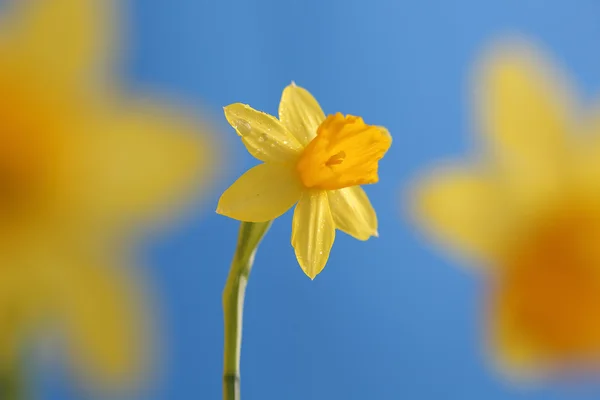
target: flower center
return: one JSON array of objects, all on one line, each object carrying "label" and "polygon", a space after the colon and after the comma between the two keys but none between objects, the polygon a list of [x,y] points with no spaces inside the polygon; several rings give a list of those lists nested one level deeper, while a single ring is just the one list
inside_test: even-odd
[{"label": "flower center", "polygon": [[317,135],[304,150],[296,165],[302,183],[308,188],[332,190],[358,185],[374,183],[378,182],[378,162],[389,148],[391,144],[391,136],[382,128],[365,124],[362,118],[348,115],[344,117],[341,113],[333,115],[329,115],[318,128]]},{"label": "flower center", "polygon": [[52,104],[37,96],[22,82],[9,81],[0,76],[0,89],[3,93],[0,104],[0,239],[5,239],[7,235],[16,235],[16,230],[39,218],[55,200],[59,170],[64,167],[62,155],[65,143],[62,130],[59,123],[57,108]]},{"label": "flower center", "polygon": [[561,213],[543,222],[509,258],[502,269],[496,298],[502,335],[508,346],[513,346],[513,350],[520,347],[539,356],[564,360],[581,361],[587,358],[600,355],[600,281],[600,213],[565,208]]}]

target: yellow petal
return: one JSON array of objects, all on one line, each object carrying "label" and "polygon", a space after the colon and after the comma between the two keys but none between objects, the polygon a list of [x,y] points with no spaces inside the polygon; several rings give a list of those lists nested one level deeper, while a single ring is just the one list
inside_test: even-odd
[{"label": "yellow petal", "polygon": [[542,353],[527,336],[523,329],[519,329],[519,325],[515,320],[514,313],[509,306],[509,299],[498,298],[498,294],[493,294],[488,301],[492,305],[491,309],[487,310],[488,320],[487,322],[490,335],[489,341],[490,351],[494,358],[492,359],[497,365],[499,369],[517,377],[524,377],[535,371],[541,372],[544,363],[540,353]]},{"label": "yellow petal", "polygon": [[485,176],[481,176],[464,169],[455,168],[439,170],[419,183],[415,191],[414,204],[417,219],[432,235],[440,239],[443,243],[448,244],[456,248],[464,255],[473,256],[479,259],[489,260],[499,242],[500,226],[498,221],[507,218],[506,212],[498,205],[502,203],[492,182]]},{"label": "yellow petal", "polygon": [[83,182],[78,187],[85,198],[84,213],[91,214],[110,223],[116,222],[122,224],[137,223],[172,216],[179,207],[199,189],[211,182],[219,167],[215,163],[217,148],[210,139],[210,129],[200,122],[157,105],[139,104],[129,107],[112,107],[97,120],[90,120],[87,133],[81,136],[84,141],[81,151],[83,157],[81,175]]},{"label": "yellow petal", "polygon": [[573,126],[572,100],[566,84],[556,73],[551,72],[550,68],[534,50],[526,48],[508,47],[494,52],[482,68],[480,79],[476,87],[477,92],[476,103],[480,108],[482,127],[493,149],[503,161],[518,163],[527,162],[527,166],[540,161],[544,163],[560,161],[561,153],[565,148],[566,134]]},{"label": "yellow petal", "polygon": [[15,366],[14,362],[19,360],[24,338],[34,335],[44,314],[45,308],[49,302],[47,286],[39,276],[40,260],[45,268],[54,260],[47,257],[39,258],[35,243],[28,243],[26,247],[18,243],[9,248],[3,244],[2,248],[1,263],[4,267],[3,278],[0,282],[0,320],[2,320],[2,335],[0,335],[0,368]]},{"label": "yellow petal", "polygon": [[282,163],[294,161],[296,157],[300,154],[302,147],[293,135],[274,117],[262,112],[256,110],[246,105],[239,103],[235,103],[224,108],[225,115],[228,121],[242,139],[243,142],[248,150],[253,156],[262,161],[277,162]]},{"label": "yellow petal", "polygon": [[114,43],[113,38],[116,28],[112,0],[103,1],[91,0],[42,0],[40,1],[18,1],[15,17],[19,19],[13,32],[16,49],[20,54],[26,57],[27,61],[46,74],[49,79],[76,81],[80,78],[86,78],[91,82],[94,78],[93,74],[109,64],[111,51]]},{"label": "yellow petal", "polygon": [[249,222],[265,222],[279,217],[292,207],[299,200],[303,188],[293,167],[276,164],[265,163],[252,168],[243,175],[230,187],[224,192],[219,201],[216,212],[237,220]]},{"label": "yellow petal", "polygon": [[372,236],[377,236],[377,216],[364,190],[360,186],[356,186],[328,192],[329,201],[336,227],[359,240],[366,240]]},{"label": "yellow petal", "polygon": [[306,275],[313,279],[322,271],[326,264],[335,238],[335,224],[330,207],[327,192],[323,191],[306,191],[303,195],[296,207],[293,218],[292,237],[291,242],[295,250],[296,257],[302,269]]},{"label": "yellow petal", "polygon": [[325,119],[325,115],[317,101],[308,91],[292,83],[284,89],[279,107],[279,118],[281,122],[298,140],[304,147],[316,136],[317,128]]},{"label": "yellow petal", "polygon": [[87,383],[99,387],[129,385],[142,378],[150,347],[148,341],[153,339],[148,336],[150,332],[145,325],[148,321],[147,309],[143,306],[147,301],[140,285],[140,277],[120,261],[113,259],[116,255],[102,255],[90,253],[85,255],[71,252],[69,259],[61,265],[55,265],[45,271],[47,280],[52,296],[49,301],[67,338],[68,347],[75,369]]}]

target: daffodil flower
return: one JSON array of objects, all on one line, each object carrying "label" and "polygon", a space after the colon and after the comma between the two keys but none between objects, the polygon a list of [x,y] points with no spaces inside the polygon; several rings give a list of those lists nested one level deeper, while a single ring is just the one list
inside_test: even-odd
[{"label": "daffodil flower", "polygon": [[0,208],[0,327],[0,374],[11,369],[26,342],[50,324],[63,332],[67,339],[65,343],[77,372],[103,389],[106,383],[132,383],[144,365],[143,350],[148,333],[143,323],[145,312],[139,278],[128,266],[131,262],[127,243],[133,231],[171,215],[174,207],[205,177],[203,161],[210,151],[195,133],[197,125],[153,102],[125,99],[107,78],[115,43],[111,2],[103,0],[53,0],[49,1],[13,2],[6,6],[0,38]]},{"label": "daffodil flower", "polygon": [[549,372],[569,365],[595,363],[600,359],[600,180],[600,127],[597,110],[585,111],[577,106],[566,80],[555,72],[531,48],[508,46],[497,51],[484,63],[476,86],[480,125],[487,151],[481,161],[448,165],[421,182],[417,190],[416,204],[420,222],[435,236],[478,264],[487,267],[483,270],[489,280],[488,325],[496,359],[512,370],[530,373]]},{"label": "daffodil flower", "polygon": [[328,259],[337,228],[360,240],[364,240],[377,235],[377,217],[361,185],[378,182],[378,162],[391,145],[391,137],[385,128],[365,124],[362,118],[338,113],[326,117],[318,103],[310,93],[301,87],[292,84],[284,89],[279,108],[279,119],[239,103],[225,107],[225,116],[252,155],[263,163],[249,170],[224,192],[218,203],[217,212],[240,221],[253,222],[265,222],[279,217],[297,203],[294,213],[291,241],[301,268],[312,279],[322,271]]}]

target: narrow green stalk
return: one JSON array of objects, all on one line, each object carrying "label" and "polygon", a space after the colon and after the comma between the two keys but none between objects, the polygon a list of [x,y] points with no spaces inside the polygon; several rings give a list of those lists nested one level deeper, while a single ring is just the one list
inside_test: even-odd
[{"label": "narrow green stalk", "polygon": [[237,247],[223,294],[224,332],[224,361],[223,384],[223,400],[240,400],[240,365],[242,330],[243,309],[246,286],[253,263],[256,251],[261,240],[271,226],[271,221],[259,223],[242,222],[240,228]]}]

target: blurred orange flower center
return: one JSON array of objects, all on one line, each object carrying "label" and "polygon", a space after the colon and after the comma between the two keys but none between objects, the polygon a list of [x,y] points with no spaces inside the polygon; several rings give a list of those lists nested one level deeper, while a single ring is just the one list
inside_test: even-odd
[{"label": "blurred orange flower center", "polygon": [[362,118],[350,115],[344,116],[340,113],[329,115],[318,128],[317,135],[304,150],[296,165],[302,183],[308,188],[332,190],[358,185],[374,183],[378,182],[378,162],[391,145],[391,139],[387,133],[380,128],[365,124]]},{"label": "blurred orange flower center", "polygon": [[600,267],[600,213],[584,212],[574,209],[566,209],[565,212],[543,222],[518,248],[505,262],[496,301],[509,332],[519,332],[520,340],[526,342],[527,346],[548,357],[556,357],[560,359],[589,357],[600,354]]},{"label": "blurred orange flower center", "polygon": [[51,202],[56,188],[61,149],[64,142],[61,131],[57,125],[57,118],[49,104],[45,105],[27,90],[19,90],[16,83],[0,79],[0,89],[4,95],[0,99],[0,225],[5,229],[12,230],[16,222],[22,223],[24,218],[33,219],[39,215],[33,215],[40,211],[40,207]]}]

